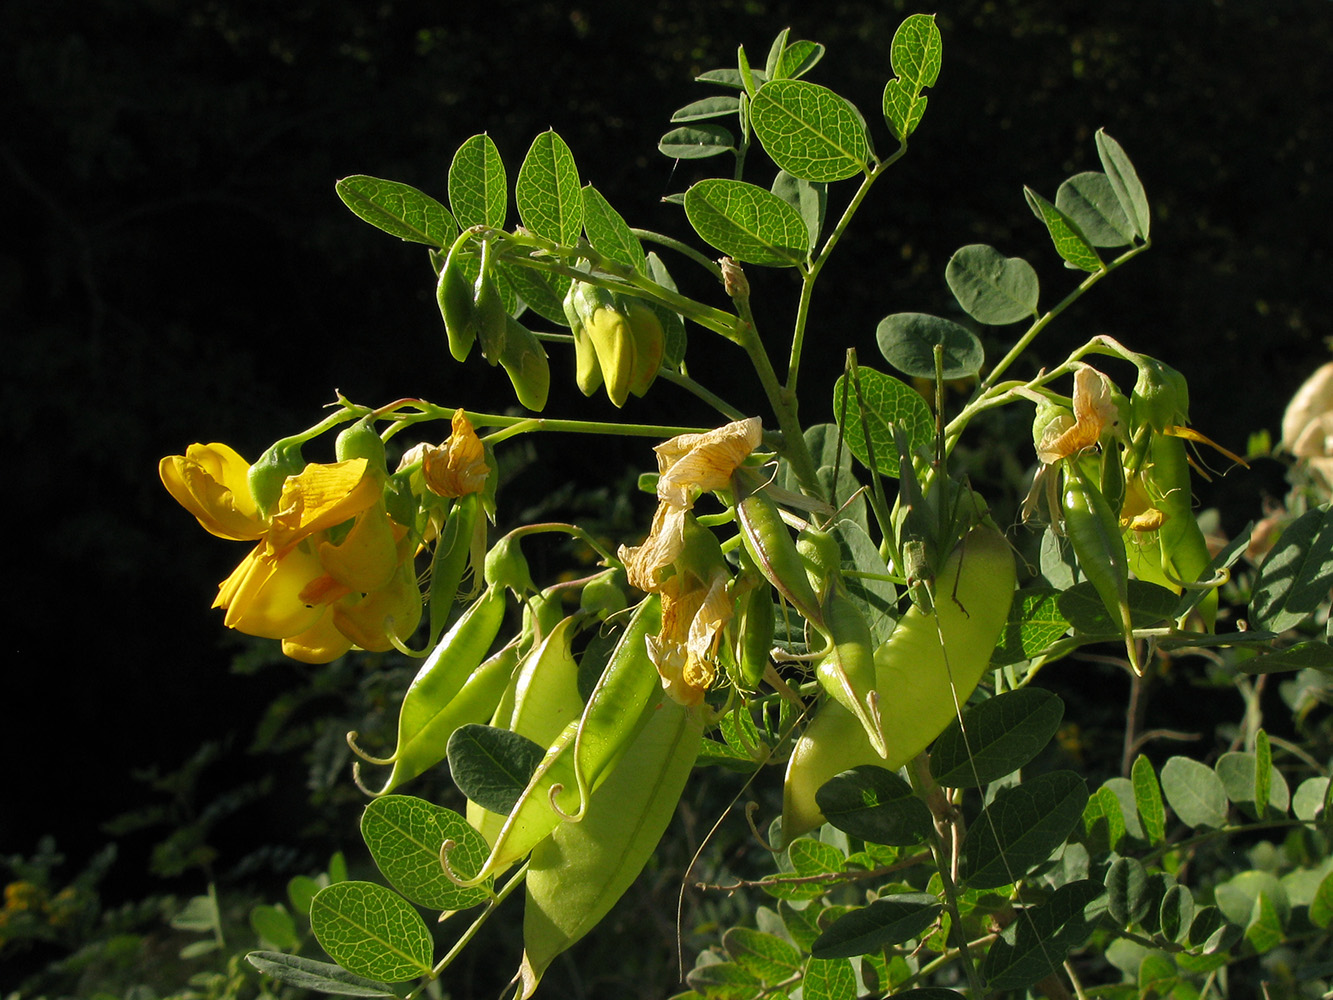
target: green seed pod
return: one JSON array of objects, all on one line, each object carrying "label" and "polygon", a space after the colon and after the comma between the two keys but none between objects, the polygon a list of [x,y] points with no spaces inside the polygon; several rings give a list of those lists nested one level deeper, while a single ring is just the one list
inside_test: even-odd
[{"label": "green seed pod", "polygon": [[776,612],[770,589],[766,582],[757,581],[739,598],[737,613],[738,642],[735,657],[739,676],[733,678],[738,688],[747,691],[757,690],[769,664],[772,649]]},{"label": "green seed pod", "polygon": [[859,610],[841,589],[835,589],[824,604],[824,625],[821,630],[828,645],[817,664],[816,673],[821,686],[827,694],[853,714],[862,727],[874,750],[883,758],[889,753],[879,713],[876,668],[873,652],[873,641],[869,627]]},{"label": "green seed pod", "polygon": [[947,558],[937,578],[935,610],[928,613],[913,605],[902,617],[890,638],[875,650],[874,657],[881,727],[886,739],[886,755],[877,754],[858,718],[833,699],[824,703],[797,742],[788,766],[784,789],[783,838],[784,845],[824,822],[814,794],[824,783],[842,771],[867,763],[897,769],[921,752],[955,717],[985,672],[1012,603],[1016,576],[1013,556],[1005,538],[992,528],[979,526],[970,531]]},{"label": "green seed pod", "polygon": [[660,319],[651,306],[637,299],[622,297],[625,312],[630,325],[634,342],[634,361],[629,383],[629,391],[637,397],[643,397],[654,381],[661,367],[665,349],[665,335]]},{"label": "green seed pod", "polygon": [[[805,560],[797,548],[773,501],[761,490],[742,497],[735,508],[743,543],[753,563],[774,588],[809,621],[817,624],[822,623],[821,605],[807,575]],[[733,485],[739,497],[744,493],[743,485],[733,478]]]},{"label": "green seed pod", "polygon": [[352,424],[339,433],[335,442],[335,455],[338,462],[359,458],[366,458],[370,469],[384,470],[386,466],[386,457],[384,444],[375,428],[375,420],[370,417],[365,417]]},{"label": "green seed pod", "polygon": [[505,319],[507,331],[499,360],[510,379],[519,403],[534,412],[540,412],[545,406],[548,398],[550,383],[550,372],[548,358],[540,342],[533,333],[515,319],[506,314]]},{"label": "green seed pod", "polygon": [[477,530],[485,531],[485,520],[479,517],[481,509],[481,494],[469,493],[457,498],[436,540],[432,560],[428,604],[432,636],[437,636],[444,627],[453,610],[453,605],[472,557]]},{"label": "green seed pod", "polygon": [[505,599],[503,588],[493,587],[485,591],[448,631],[422,665],[404,697],[399,716],[397,749],[389,760],[394,768],[380,794],[387,793],[445,759],[448,740],[458,726],[489,720],[511,675],[518,654],[482,662],[497,636],[504,617]]},{"label": "green seed pod", "polygon": [[488,251],[484,251],[482,270],[475,284],[476,326],[483,357],[493,366],[500,363],[505,352],[509,331],[510,317],[506,309],[496,281],[488,268]]},{"label": "green seed pod", "polygon": [[593,795],[581,822],[560,824],[550,836],[533,850],[525,886],[524,954],[520,972],[522,998],[531,997],[550,962],[596,926],[634,881],[654,852],[671,819],[702,744],[703,726],[700,713],[664,698],[603,785]]},{"label": "green seed pod", "polygon": [[477,336],[478,319],[473,282],[469,280],[462,264],[467,237],[461,235],[451,248],[444,264],[439,273],[437,285],[437,301],[445,326],[451,355],[460,363],[466,359]]}]

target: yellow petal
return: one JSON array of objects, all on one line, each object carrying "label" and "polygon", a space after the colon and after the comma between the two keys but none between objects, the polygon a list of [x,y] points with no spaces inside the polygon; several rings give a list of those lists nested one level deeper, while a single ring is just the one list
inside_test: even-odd
[{"label": "yellow petal", "polygon": [[399,535],[387,514],[382,501],[360,515],[343,541],[336,545],[326,541],[319,542],[318,549],[320,560],[329,575],[350,590],[365,593],[383,588],[391,581],[398,566],[397,544]]},{"label": "yellow petal", "polygon": [[733,472],[758,446],[762,439],[762,424],[758,417],[734,422],[701,434],[682,434],[655,447],[660,473],[657,490],[660,500],[688,509],[699,493],[727,487]]},{"label": "yellow petal", "polygon": [[352,646],[352,642],[338,630],[332,610],[328,609],[314,626],[297,636],[283,639],[281,646],[283,653],[290,658],[306,663],[317,664],[329,663],[346,653]]},{"label": "yellow petal", "polygon": [[299,474],[288,478],[284,485],[278,511],[273,515],[270,539],[275,549],[282,551],[314,532],[330,528],[350,519],[370,507],[382,497],[382,487],[378,479],[369,473],[367,458],[357,458],[330,464],[310,464]]},{"label": "yellow petal", "polygon": [[258,539],[268,530],[258,514],[248,483],[249,464],[228,445],[213,443],[208,445],[190,444],[184,456],[167,456],[159,464],[159,473],[165,487],[177,501],[196,517],[206,530],[217,536],[237,540]]},{"label": "yellow petal", "polygon": [[686,646],[692,660],[713,660],[723,630],[733,617],[733,601],[728,593],[728,578],[726,572],[715,572],[708,589],[690,623]]},{"label": "yellow petal", "polygon": [[296,636],[314,626],[326,608],[323,604],[308,605],[300,597],[311,581],[324,574],[317,555],[298,545],[279,557],[267,543],[260,543],[220,587],[214,606],[226,609],[225,625],[250,635],[278,639]]},{"label": "yellow petal", "polygon": [[422,618],[422,600],[412,568],[404,563],[399,569],[388,586],[367,595],[358,602],[341,602],[333,606],[333,615],[336,626],[341,633],[358,646],[369,651],[383,652],[393,648],[389,633],[404,641],[413,633]]}]

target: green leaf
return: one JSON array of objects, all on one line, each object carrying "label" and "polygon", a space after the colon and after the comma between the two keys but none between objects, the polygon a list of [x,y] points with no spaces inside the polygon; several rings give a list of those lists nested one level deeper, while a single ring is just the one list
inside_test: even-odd
[{"label": "green leaf", "polygon": [[303,915],[308,915],[312,899],[324,885],[309,876],[299,875],[294,877],[287,883],[287,892],[288,900],[295,911]]},{"label": "green leaf", "polygon": [[1054,771],[1000,792],[969,829],[962,848],[961,877],[969,889],[994,888],[1008,884],[1047,860],[1061,847],[1082,816],[1089,795],[1083,777],[1069,771]]},{"label": "green leaf", "polygon": [[[919,392],[899,379],[864,366],[858,366],[856,375],[860,391],[860,401],[846,374],[839,378],[834,387],[833,412],[842,428],[845,445],[863,465],[882,475],[896,478],[899,471],[899,458],[891,426],[896,424],[904,430],[912,449],[926,447],[934,438],[934,420],[929,407]],[[867,428],[877,470],[872,468],[866,434]]]},{"label": "green leaf", "polygon": [[816,802],[829,823],[853,837],[871,843],[895,846],[911,846],[922,842],[930,836],[933,820],[925,803],[915,795],[910,785],[894,772],[874,765],[862,765],[837,775],[816,791]]},{"label": "green leaf", "polygon": [[1036,315],[1039,298],[1039,279],[1033,267],[1023,258],[1006,258],[991,245],[973,244],[961,248],[953,254],[946,267],[946,281],[961,307],[978,322],[990,325],[1005,325]]},{"label": "green leaf", "polygon": [[[722,68],[703,72],[694,78],[696,82],[709,83],[740,90],[744,88],[744,82],[740,70],[736,68]],[[756,85],[763,83],[767,78],[761,70],[751,70]]]},{"label": "green leaf", "polygon": [[930,760],[930,771],[935,780],[945,787],[979,787],[1011,774],[1036,757],[1056,733],[1063,718],[1064,704],[1054,693],[1036,687],[1026,687],[1000,694],[965,710],[961,724],[955,719],[936,741]]},{"label": "green leaf", "polygon": [[563,300],[570,279],[537,269],[519,265],[501,257],[496,263],[498,276],[505,281],[532,311],[548,321],[561,326],[569,326],[563,308]]},{"label": "green leaf", "polygon": [[825,53],[825,48],[822,44],[807,40],[799,40],[784,47],[771,74],[770,79],[780,79],[797,78],[803,76],[821,60]]},{"label": "green leaf", "polygon": [[[683,318],[678,314],[658,306],[654,303],[648,303],[657,314],[663,326],[665,339],[664,354],[664,362],[673,366],[679,366],[685,357],[687,345],[686,331]],[[676,291],[677,287],[666,266],[655,252],[648,252],[647,257],[647,272],[649,277],[659,285],[671,291]]]},{"label": "green leaf", "polygon": [[419,798],[402,795],[385,795],[370,802],[363,814],[360,825],[362,836],[379,870],[396,890],[413,903],[440,911],[459,911],[485,901],[490,895],[489,883],[466,889],[460,887],[447,877],[441,863],[441,846],[448,840],[455,842],[449,853],[449,865],[462,877],[470,877],[480,870],[489,852],[487,841],[458,814]]},{"label": "green leaf", "polygon": [[1226,823],[1226,789],[1215,771],[1201,762],[1182,756],[1174,756],[1167,761],[1161,770],[1161,784],[1166,800],[1181,821],[1191,827],[1204,826],[1221,829]]},{"label": "green leaf", "polygon": [[[1260,783],[1256,776],[1258,762],[1255,754],[1246,752],[1229,752],[1221,755],[1215,765],[1214,769],[1224,788],[1228,799],[1239,807],[1245,814],[1254,819],[1263,819],[1257,806],[1256,790]],[[1269,775],[1267,807],[1285,816],[1290,804],[1290,791],[1281,773],[1270,762],[1268,768]]]},{"label": "green leaf", "polygon": [[784,900],[778,903],[778,911],[787,932],[796,947],[807,952],[821,931],[818,922],[820,908],[809,906],[796,909],[791,902]]},{"label": "green leaf", "polygon": [[502,728],[475,724],[458,727],[450,737],[447,750],[451,773],[455,783],[467,798],[490,811],[506,815],[520,798],[546,751],[544,747],[521,735]]},{"label": "green leaf", "polygon": [[253,906],[249,915],[249,923],[252,930],[260,940],[284,951],[293,951],[301,944],[293,916],[282,907],[264,904]]},{"label": "green leaf", "polygon": [[1252,624],[1272,632],[1282,632],[1301,623],[1328,599],[1330,585],[1333,581],[1333,509],[1319,508],[1305,513],[1284,530],[1277,544],[1264,560],[1255,583],[1250,606]]},{"label": "green leaf", "polygon": [[797,211],[776,195],[752,184],[721,178],[710,178],[693,185],[685,195],[685,208],[688,220],[702,239],[738,261],[771,266],[796,266],[805,261],[809,252],[809,235],[805,222]]},{"label": "green leaf", "polygon": [[936,987],[925,987],[896,992],[892,995],[897,1000],[964,1000],[964,995],[953,990]]},{"label": "green leaf", "polygon": [[1030,206],[1039,219],[1046,225],[1058,254],[1073,267],[1089,272],[1103,271],[1105,267],[1096,251],[1074,221],[1054,205],[1047,201],[1030,188],[1025,187],[1024,192]]},{"label": "green leaf", "polygon": [[876,338],[881,353],[892,366],[910,377],[934,379],[936,375],[934,349],[937,344],[943,347],[943,379],[948,380],[965,378],[979,373],[984,361],[984,351],[977,337],[968,329],[947,319],[919,313],[898,313],[883,318],[876,328]]},{"label": "green leaf", "polygon": [[1304,780],[1298,787],[1292,798],[1292,813],[1303,822],[1315,822],[1323,810],[1329,791],[1330,779],[1326,777],[1312,777]]},{"label": "green leaf", "polygon": [[1103,895],[1103,887],[1090,880],[1081,880],[1061,886],[1044,905],[1026,908],[1001,933],[982,962],[981,971],[989,992],[1020,991],[1039,981],[1062,964],[1069,952],[1084,943],[1094,928],[1084,913]]},{"label": "green leaf", "polygon": [[459,226],[464,229],[478,225],[503,229],[508,209],[508,186],[507,175],[497,147],[487,134],[479,134],[471,137],[463,143],[455,154],[448,174],[448,194],[450,203]]},{"label": "green leaf", "polygon": [[310,915],[312,929],[321,946],[342,967],[357,975],[390,983],[405,981],[431,973],[433,942],[423,919],[412,905],[388,888],[370,882],[346,881],[327,886],[314,898]]},{"label": "green leaf", "polygon": [[901,144],[915,131],[923,117],[928,103],[928,97],[915,91],[910,84],[902,80],[894,79],[887,82],[883,93],[881,107],[884,118],[891,132]]},{"label": "green leaf", "polygon": [[762,982],[772,985],[786,981],[798,972],[802,963],[801,955],[793,945],[776,936],[746,927],[732,927],[723,935],[722,944],[735,963]]},{"label": "green leaf", "polygon": [[1083,813],[1083,839],[1092,853],[1103,854],[1117,850],[1128,831],[1124,813],[1124,805],[1113,789],[1104,785],[1089,797]]},{"label": "green leaf", "polygon": [[1285,921],[1277,906],[1267,893],[1260,893],[1250,924],[1245,928],[1245,938],[1258,954],[1264,954],[1281,944],[1285,938]]},{"label": "green leaf", "polygon": [[1255,674],[1285,672],[1312,669],[1327,674],[1333,673],[1333,647],[1323,640],[1316,639],[1298,642],[1285,648],[1236,661],[1236,665],[1244,674]]},{"label": "green leaf", "polygon": [[759,89],[751,105],[750,117],[755,133],[767,153],[780,168],[798,178],[818,183],[846,179],[864,171],[868,152],[865,129],[859,115],[846,100],[827,88],[807,81],[788,79],[771,81]]},{"label": "green leaf", "polygon": [[1333,872],[1329,872],[1321,881],[1308,908],[1308,918],[1313,925],[1326,930],[1333,924]]},{"label": "green leaf", "polygon": [[1157,844],[1163,841],[1165,834],[1165,810],[1160,786],[1154,768],[1146,756],[1139,754],[1132,766],[1131,776],[1136,806],[1143,828],[1145,836],[1150,844]]},{"label": "green leaf", "polygon": [[749,1000],[758,992],[762,985],[758,979],[746,969],[734,962],[716,962],[705,965],[698,965],[686,975],[686,984],[711,1000]]},{"label": "green leaf", "polygon": [[1271,746],[1267,732],[1261,728],[1256,734],[1255,747],[1254,786],[1254,801],[1258,819],[1262,820],[1266,818],[1266,813],[1275,784],[1281,783],[1284,793],[1290,791],[1286,787],[1285,781],[1280,774],[1276,774],[1272,764]]},{"label": "green leaf", "polygon": [[771,188],[772,192],[798,211],[806,224],[811,246],[815,245],[824,222],[827,205],[827,184],[815,184],[805,180],[799,179],[784,171],[779,171]]},{"label": "green leaf", "polygon": [[1121,146],[1103,130],[1098,130],[1095,140],[1100,160],[1104,171],[1111,183],[1123,211],[1134,227],[1138,235],[1144,239],[1148,239],[1150,226],[1150,215],[1148,203],[1143,187],[1131,162]]},{"label": "green leaf", "polygon": [[1109,178],[1103,173],[1091,171],[1074,175],[1063,182],[1057,191],[1055,206],[1076,224],[1093,247],[1118,247],[1132,244],[1136,229],[1126,216]]},{"label": "green leaf", "polygon": [[739,97],[720,95],[697,100],[675,111],[669,119],[673,122],[685,122],[701,120],[737,113],[740,105]]},{"label": "green leaf", "polygon": [[722,126],[710,123],[704,123],[674,129],[662,136],[658,144],[659,151],[668,158],[685,160],[707,158],[736,150],[736,141],[731,131]]},{"label": "green leaf", "polygon": [[515,187],[515,199],[522,224],[535,235],[569,246],[576,245],[583,226],[583,200],[579,175],[572,153],[566,143],[553,130],[547,130],[534,140],[520,167]]},{"label": "green leaf", "polygon": [[1125,833],[1136,839],[1145,840],[1146,836],[1139,818],[1134,787],[1130,779],[1115,777],[1103,782],[1102,788],[1110,792],[1119,803]]},{"label": "green leaf", "polygon": [[834,846],[806,837],[799,837],[787,848],[786,857],[790,864],[790,873],[810,881],[768,884],[764,886],[765,891],[779,899],[790,900],[805,900],[819,898],[826,890],[826,886],[816,880],[816,876],[839,872],[842,867],[843,855]]},{"label": "green leaf", "polygon": [[1048,587],[1030,587],[1018,591],[1011,605],[1009,617],[992,657],[992,666],[1006,666],[1034,658],[1048,649],[1069,630],[1069,621],[1059,612],[1058,601],[1061,591]]},{"label": "green leaf", "polygon": [[336,191],[341,199],[357,216],[374,226],[400,239],[439,248],[449,247],[458,234],[458,227],[447,209],[436,200],[409,185],[364,175],[355,175],[336,182]]},{"label": "green leaf", "polygon": [[933,923],[944,908],[935,896],[925,893],[902,893],[883,897],[865,906],[851,911],[833,921],[812,945],[811,952],[815,957],[828,959],[856,957],[895,944],[900,944],[918,936]]},{"label": "green leaf", "polygon": [[[1058,610],[1076,631],[1087,636],[1118,637],[1122,635],[1121,627],[1110,615],[1092,583],[1084,581],[1063,592],[1057,601]],[[1145,581],[1129,580],[1128,601],[1133,628],[1148,628],[1168,621],[1176,605],[1177,596],[1165,588]]]},{"label": "green leaf", "polygon": [[892,70],[899,78],[913,86],[917,92],[936,83],[942,62],[942,38],[933,15],[915,14],[905,19],[897,29],[891,43],[890,54]]},{"label": "green leaf", "polygon": [[850,964],[845,960],[822,959],[812,956],[807,961],[802,983],[802,1000],[855,1000],[858,994],[855,974]]},{"label": "green leaf", "polygon": [[583,188],[584,226],[589,244],[606,258],[630,268],[642,275],[647,269],[645,254],[639,241],[623,218],[592,185],[588,184]]},{"label": "green leaf", "polygon": [[379,982],[356,975],[337,965],[292,955],[268,951],[256,951],[247,954],[246,959],[251,965],[262,973],[296,988],[334,995],[360,997],[392,997],[397,996],[387,983]]},{"label": "green leaf", "polygon": [[1137,859],[1130,857],[1117,857],[1110,866],[1104,879],[1107,892],[1107,910],[1109,917],[1121,927],[1127,929],[1138,923],[1146,913],[1152,901],[1147,892],[1147,874],[1143,866]]},{"label": "green leaf", "polygon": [[1178,943],[1183,943],[1189,932],[1194,919],[1196,907],[1193,896],[1188,887],[1178,884],[1170,887],[1164,895],[1159,908],[1159,923],[1160,933],[1169,940]]}]

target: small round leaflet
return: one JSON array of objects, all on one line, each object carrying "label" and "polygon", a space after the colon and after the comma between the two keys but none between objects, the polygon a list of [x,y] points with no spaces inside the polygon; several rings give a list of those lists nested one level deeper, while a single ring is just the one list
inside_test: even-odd
[{"label": "small round leaflet", "polygon": [[937,344],[943,347],[943,379],[965,378],[978,373],[984,360],[984,351],[977,337],[964,327],[947,319],[919,313],[897,313],[886,317],[877,325],[876,336],[879,347],[886,360],[898,370],[911,377],[934,378],[936,374],[934,349]]}]

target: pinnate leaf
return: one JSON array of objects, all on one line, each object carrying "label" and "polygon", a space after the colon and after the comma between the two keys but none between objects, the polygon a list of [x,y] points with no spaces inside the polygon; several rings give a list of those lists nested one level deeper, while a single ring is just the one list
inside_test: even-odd
[{"label": "pinnate leaf", "polygon": [[1064,704],[1054,693],[1036,687],[1026,687],[998,695],[965,710],[962,725],[956,720],[939,736],[931,754],[930,769],[935,780],[946,787],[979,787],[1011,774],[1036,757],[1056,733],[1063,718]]},{"label": "pinnate leaf", "polygon": [[[865,467],[874,469],[882,475],[897,477],[899,470],[899,457],[892,429],[893,425],[901,427],[912,449],[924,447],[934,438],[934,422],[929,407],[919,392],[897,378],[864,366],[856,368],[855,383],[846,374],[835,382],[833,404],[835,416],[841,425],[846,446]],[[870,452],[872,447],[874,455],[873,467]]]},{"label": "pinnate leaf", "polygon": [[442,911],[462,910],[485,900],[489,894],[488,884],[462,889],[446,876],[440,860],[441,847],[447,841],[455,842],[449,853],[449,864],[461,877],[470,877],[484,865],[489,849],[486,841],[461,815],[422,799],[403,795],[386,795],[372,801],[365,809],[360,823],[362,835],[381,873],[398,892],[418,905]]}]

